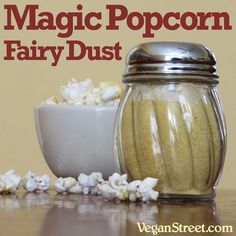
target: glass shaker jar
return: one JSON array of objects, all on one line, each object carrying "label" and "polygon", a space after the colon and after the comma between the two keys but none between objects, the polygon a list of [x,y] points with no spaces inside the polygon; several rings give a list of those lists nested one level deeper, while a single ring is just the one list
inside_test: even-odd
[{"label": "glass shaker jar", "polygon": [[130,180],[143,179],[147,177],[154,177],[160,179],[156,188],[160,194],[160,198],[169,199],[194,199],[205,200],[214,198],[215,194],[214,190],[222,171],[226,148],[226,129],[223,111],[216,87],[218,83],[218,77],[215,73],[215,57],[207,48],[199,44],[175,42],[153,42],[139,45],[131,51],[127,57],[126,66],[123,81],[126,85],[126,90],[119,106],[115,130],[115,154],[120,172],[128,174]]}]

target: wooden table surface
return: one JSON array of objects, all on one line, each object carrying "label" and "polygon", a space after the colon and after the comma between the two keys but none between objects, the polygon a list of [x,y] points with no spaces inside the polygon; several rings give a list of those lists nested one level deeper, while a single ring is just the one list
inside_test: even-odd
[{"label": "wooden table surface", "polygon": [[236,191],[218,191],[215,201],[209,202],[204,202],[172,203],[162,202],[145,204],[139,203],[117,203],[105,201],[98,196],[66,195],[62,195],[56,194],[54,190],[47,193],[26,193],[21,191],[14,195],[0,195],[0,235],[3,236],[60,236],[97,236],[154,235],[151,233],[139,233],[137,222],[144,222],[151,225],[169,225],[174,222],[178,222],[184,225],[232,225],[234,233],[159,233],[159,235],[236,235]]}]

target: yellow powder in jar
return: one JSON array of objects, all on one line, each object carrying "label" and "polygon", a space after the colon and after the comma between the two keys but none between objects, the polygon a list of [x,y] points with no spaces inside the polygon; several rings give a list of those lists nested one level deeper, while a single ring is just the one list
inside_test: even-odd
[{"label": "yellow powder in jar", "polygon": [[[140,178],[142,176],[140,170],[140,166],[137,157],[137,152],[135,146],[135,141],[134,132],[130,131],[134,129],[133,126],[134,126],[133,119],[133,106],[132,102],[128,102],[124,108],[123,115],[124,113],[121,129],[122,136],[123,135],[125,134],[125,138],[123,142],[122,143],[122,148],[123,156],[125,156],[125,165],[126,169],[128,172],[131,179],[136,179],[136,177]],[[132,147],[134,148],[129,148]]]},{"label": "yellow powder in jar", "polygon": [[149,176],[160,179],[156,189],[162,193],[177,194],[210,194],[213,186],[218,174],[220,162],[220,137],[219,130],[215,114],[211,104],[199,102],[191,104],[187,114],[179,102],[173,101],[160,101],[144,100],[139,102],[133,101],[127,102],[124,108],[121,124],[121,140],[122,152],[126,168],[131,179],[143,179]]}]

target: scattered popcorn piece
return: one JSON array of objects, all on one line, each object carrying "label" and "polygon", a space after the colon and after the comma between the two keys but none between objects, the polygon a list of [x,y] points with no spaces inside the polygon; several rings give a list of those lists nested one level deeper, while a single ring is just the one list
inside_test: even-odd
[{"label": "scattered popcorn piece", "polygon": [[84,195],[85,194],[87,195],[89,192],[89,183],[90,179],[89,181],[89,176],[85,174],[80,174],[78,178],[78,182],[81,187],[82,187],[82,191]]},{"label": "scattered popcorn piece", "polygon": [[64,178],[61,177],[56,180],[55,185],[56,192],[61,193],[68,191],[70,189],[71,189],[77,185],[77,183],[76,179],[72,177],[68,177]]},{"label": "scattered popcorn piece", "polygon": [[49,176],[48,175],[44,175],[40,177],[41,176],[38,176],[36,177],[36,181],[38,186],[36,187],[40,190],[46,191],[50,188],[50,184],[51,180]]},{"label": "scattered popcorn piece", "polygon": [[82,193],[82,188],[77,182],[76,185],[75,185],[68,189],[68,192],[70,193],[79,194],[77,193]]},{"label": "scattered popcorn piece", "polygon": [[104,182],[104,180],[101,172],[93,172],[93,174],[92,172],[90,176],[98,183],[100,183]]},{"label": "scattered popcorn piece", "polygon": [[66,190],[67,190],[75,186],[77,183],[76,179],[72,177],[67,177],[65,178],[64,179],[64,185]]},{"label": "scattered popcorn piece", "polygon": [[95,194],[99,194],[99,192],[97,188],[97,184],[102,183],[104,181],[102,175],[102,173],[98,172],[94,172],[89,175],[81,174],[79,175],[78,180],[79,185],[81,185],[83,194],[87,194],[90,193]]},{"label": "scattered popcorn piece", "polygon": [[5,185],[3,193],[15,193],[17,189],[15,184],[10,179],[3,177],[3,179],[5,183]]},{"label": "scattered popcorn piece", "polygon": [[99,193],[101,194],[104,199],[109,200],[117,199],[120,200],[125,200],[129,198],[127,188],[126,186],[122,186],[118,189],[113,188],[109,183],[110,182],[105,182],[101,184],[98,184],[97,188],[98,188]]},{"label": "scattered popcorn piece", "polygon": [[57,179],[55,183],[55,189],[57,193],[62,193],[66,191],[66,189],[64,185],[64,179],[61,177]]},{"label": "scattered popcorn piece", "polygon": [[5,174],[0,176],[0,193],[15,193],[19,187],[21,182],[21,177],[17,176],[14,170],[10,170],[5,173]]},{"label": "scattered popcorn piece", "polygon": [[23,177],[22,181],[24,189],[28,192],[34,192],[40,190],[47,191],[49,189],[51,180],[49,176],[48,175],[38,176],[34,173],[32,171],[28,171],[24,177]]},{"label": "scattered popcorn piece", "polygon": [[58,103],[57,99],[53,96],[49,98],[41,104],[45,105],[53,105],[58,104]]},{"label": "scattered popcorn piece", "polygon": [[34,192],[36,191],[38,186],[36,181],[34,180],[36,179],[30,179],[26,180],[27,179],[23,180],[23,185],[24,189],[28,192]]},{"label": "scattered popcorn piece", "polygon": [[117,173],[115,173],[111,176],[110,176],[108,180],[111,187],[115,189],[119,189],[123,187],[121,186],[126,186],[128,185],[127,178],[127,174],[121,175]]},{"label": "scattered popcorn piece", "polygon": [[144,202],[154,201],[158,199],[159,194],[158,192],[153,190],[153,189],[156,185],[158,183],[158,179],[149,177],[148,177],[143,180],[144,181],[137,180],[130,183],[128,187],[129,197],[130,201],[135,201],[138,199],[139,199]]},{"label": "scattered popcorn piece", "polygon": [[117,198],[117,199],[122,200],[126,200],[128,197],[128,188],[127,175],[121,175],[117,173],[114,173],[113,175],[109,177],[108,181],[103,182],[102,184],[98,184],[98,189],[101,194],[105,199],[110,200]]},{"label": "scattered popcorn piece", "polygon": [[120,188],[118,192],[117,190],[117,194],[116,194],[118,199],[121,200],[127,200],[129,198],[129,194],[127,188],[127,186],[124,186]]},{"label": "scattered popcorn piece", "polygon": [[18,189],[20,185],[21,181],[21,177],[17,175],[16,174],[14,170],[10,170],[8,171],[3,175],[10,180],[16,187],[16,189]]},{"label": "scattered popcorn piece", "polygon": [[145,202],[156,201],[159,195],[159,193],[158,192],[153,190],[154,189],[146,189],[146,191],[140,191],[141,199],[144,203]]},{"label": "scattered popcorn piece", "polygon": [[154,188],[157,184],[158,183],[158,179],[156,178],[148,177],[144,179],[142,183],[143,184],[149,186],[150,188]]},{"label": "scattered popcorn piece", "polygon": [[37,184],[35,180],[36,174],[30,171],[28,171],[23,178],[22,181],[24,189],[29,192],[32,192],[36,191],[37,188]]},{"label": "scattered popcorn piece", "polygon": [[[143,181],[140,186],[138,190],[139,194],[140,197],[143,202],[147,202],[156,200],[157,199],[159,194],[157,193],[159,192],[154,191],[150,185],[152,186],[152,185],[151,181],[149,186],[148,181]],[[157,184],[157,179],[156,182]]]},{"label": "scattered popcorn piece", "polygon": [[58,178],[55,183],[55,187],[57,192],[60,193],[68,192],[69,193],[81,193],[85,194],[85,195],[90,193],[93,194],[99,194],[97,187],[98,184],[104,182],[102,175],[102,173],[98,172],[93,172],[91,175],[81,174],[78,176],[78,183],[75,178],[70,177],[64,178]]},{"label": "scattered popcorn piece", "polygon": [[128,186],[129,198],[130,201],[135,202],[139,196],[138,196],[137,192],[142,182],[141,180],[134,180],[136,181],[132,181],[131,184],[130,182]]},{"label": "scattered popcorn piece", "polygon": [[103,176],[102,178],[102,173],[98,172],[93,172],[89,177],[89,191],[90,193],[95,195],[96,194],[100,194],[99,189],[98,191],[97,185],[103,183],[104,181]]},{"label": "scattered popcorn piece", "polygon": [[103,198],[105,198],[107,200],[115,200],[113,199],[117,198],[117,190],[113,189],[109,184],[105,183],[101,184],[98,184],[98,187],[97,187]]},{"label": "scattered popcorn piece", "polygon": [[26,191],[31,192],[38,191],[36,190],[41,190],[45,191],[49,189],[50,185],[50,177],[47,175],[40,176],[36,176],[36,174],[30,171],[27,172],[25,176],[21,179],[21,177],[17,175],[16,174],[14,170],[10,170],[5,173],[5,174],[0,176],[0,193],[15,193],[20,186],[21,182]]}]

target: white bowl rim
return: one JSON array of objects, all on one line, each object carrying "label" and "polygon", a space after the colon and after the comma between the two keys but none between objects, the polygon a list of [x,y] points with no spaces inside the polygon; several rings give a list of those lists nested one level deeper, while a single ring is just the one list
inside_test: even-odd
[{"label": "white bowl rim", "polygon": [[34,109],[38,110],[39,109],[51,109],[68,109],[89,110],[116,110],[118,109],[118,105],[87,105],[83,105],[65,104],[41,104],[34,106]]}]

